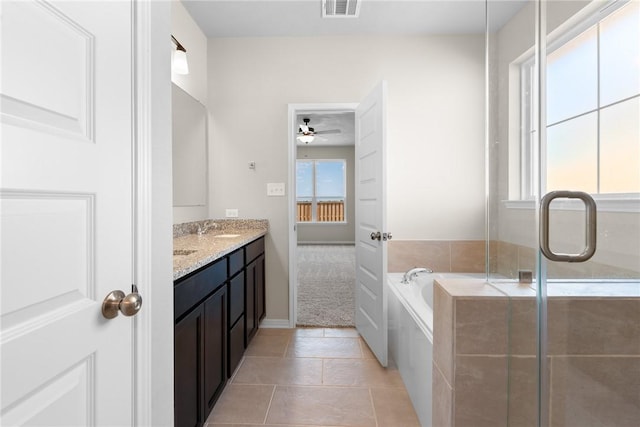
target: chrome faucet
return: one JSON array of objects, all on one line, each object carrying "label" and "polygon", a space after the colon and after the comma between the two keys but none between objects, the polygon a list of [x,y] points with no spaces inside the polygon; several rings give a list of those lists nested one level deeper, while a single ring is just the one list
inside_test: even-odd
[{"label": "chrome faucet", "polygon": [[404,272],[403,278],[400,283],[407,284],[411,281],[416,277],[417,277],[418,273],[433,273],[432,269],[426,268],[417,268],[419,267],[408,270],[405,274]]}]

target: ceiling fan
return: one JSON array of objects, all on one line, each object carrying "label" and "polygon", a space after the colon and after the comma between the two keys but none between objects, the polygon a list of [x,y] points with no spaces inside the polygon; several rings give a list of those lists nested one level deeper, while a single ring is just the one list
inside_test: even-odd
[{"label": "ceiling fan", "polygon": [[310,118],[303,118],[304,125],[299,125],[298,134],[298,138],[301,142],[308,143],[313,141],[315,135],[342,133],[340,129],[336,129],[316,131],[314,128],[309,126]]}]

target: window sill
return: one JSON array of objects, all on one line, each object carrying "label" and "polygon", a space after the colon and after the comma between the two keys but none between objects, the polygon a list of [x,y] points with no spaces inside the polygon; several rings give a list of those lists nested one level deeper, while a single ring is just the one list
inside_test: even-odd
[{"label": "window sill", "polygon": [[[598,195],[593,196],[599,212],[640,213],[640,194],[636,193],[620,194]],[[580,211],[584,211],[584,204],[581,200],[565,199],[558,199],[551,203],[550,209],[555,210]],[[506,200],[502,202],[504,207],[508,209],[520,209],[531,210],[535,209],[535,200]]]}]

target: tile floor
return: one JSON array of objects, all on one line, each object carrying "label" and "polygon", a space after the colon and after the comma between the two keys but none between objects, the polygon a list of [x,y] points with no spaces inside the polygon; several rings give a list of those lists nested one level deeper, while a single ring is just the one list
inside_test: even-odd
[{"label": "tile floor", "polygon": [[255,426],[338,426],[419,427],[419,422],[397,369],[392,367],[385,369],[381,367],[355,329],[298,328],[294,329],[260,329],[245,353],[243,360],[214,408],[205,426],[210,427]]}]

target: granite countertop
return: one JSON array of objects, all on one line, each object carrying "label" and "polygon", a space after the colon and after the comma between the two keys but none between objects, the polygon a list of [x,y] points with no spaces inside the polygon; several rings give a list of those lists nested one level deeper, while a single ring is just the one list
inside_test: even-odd
[{"label": "granite countertop", "polygon": [[[173,252],[173,277],[174,281],[212,262],[262,236],[266,235],[268,228],[268,220],[207,220],[174,225]],[[205,231],[198,235],[198,230]]]}]

